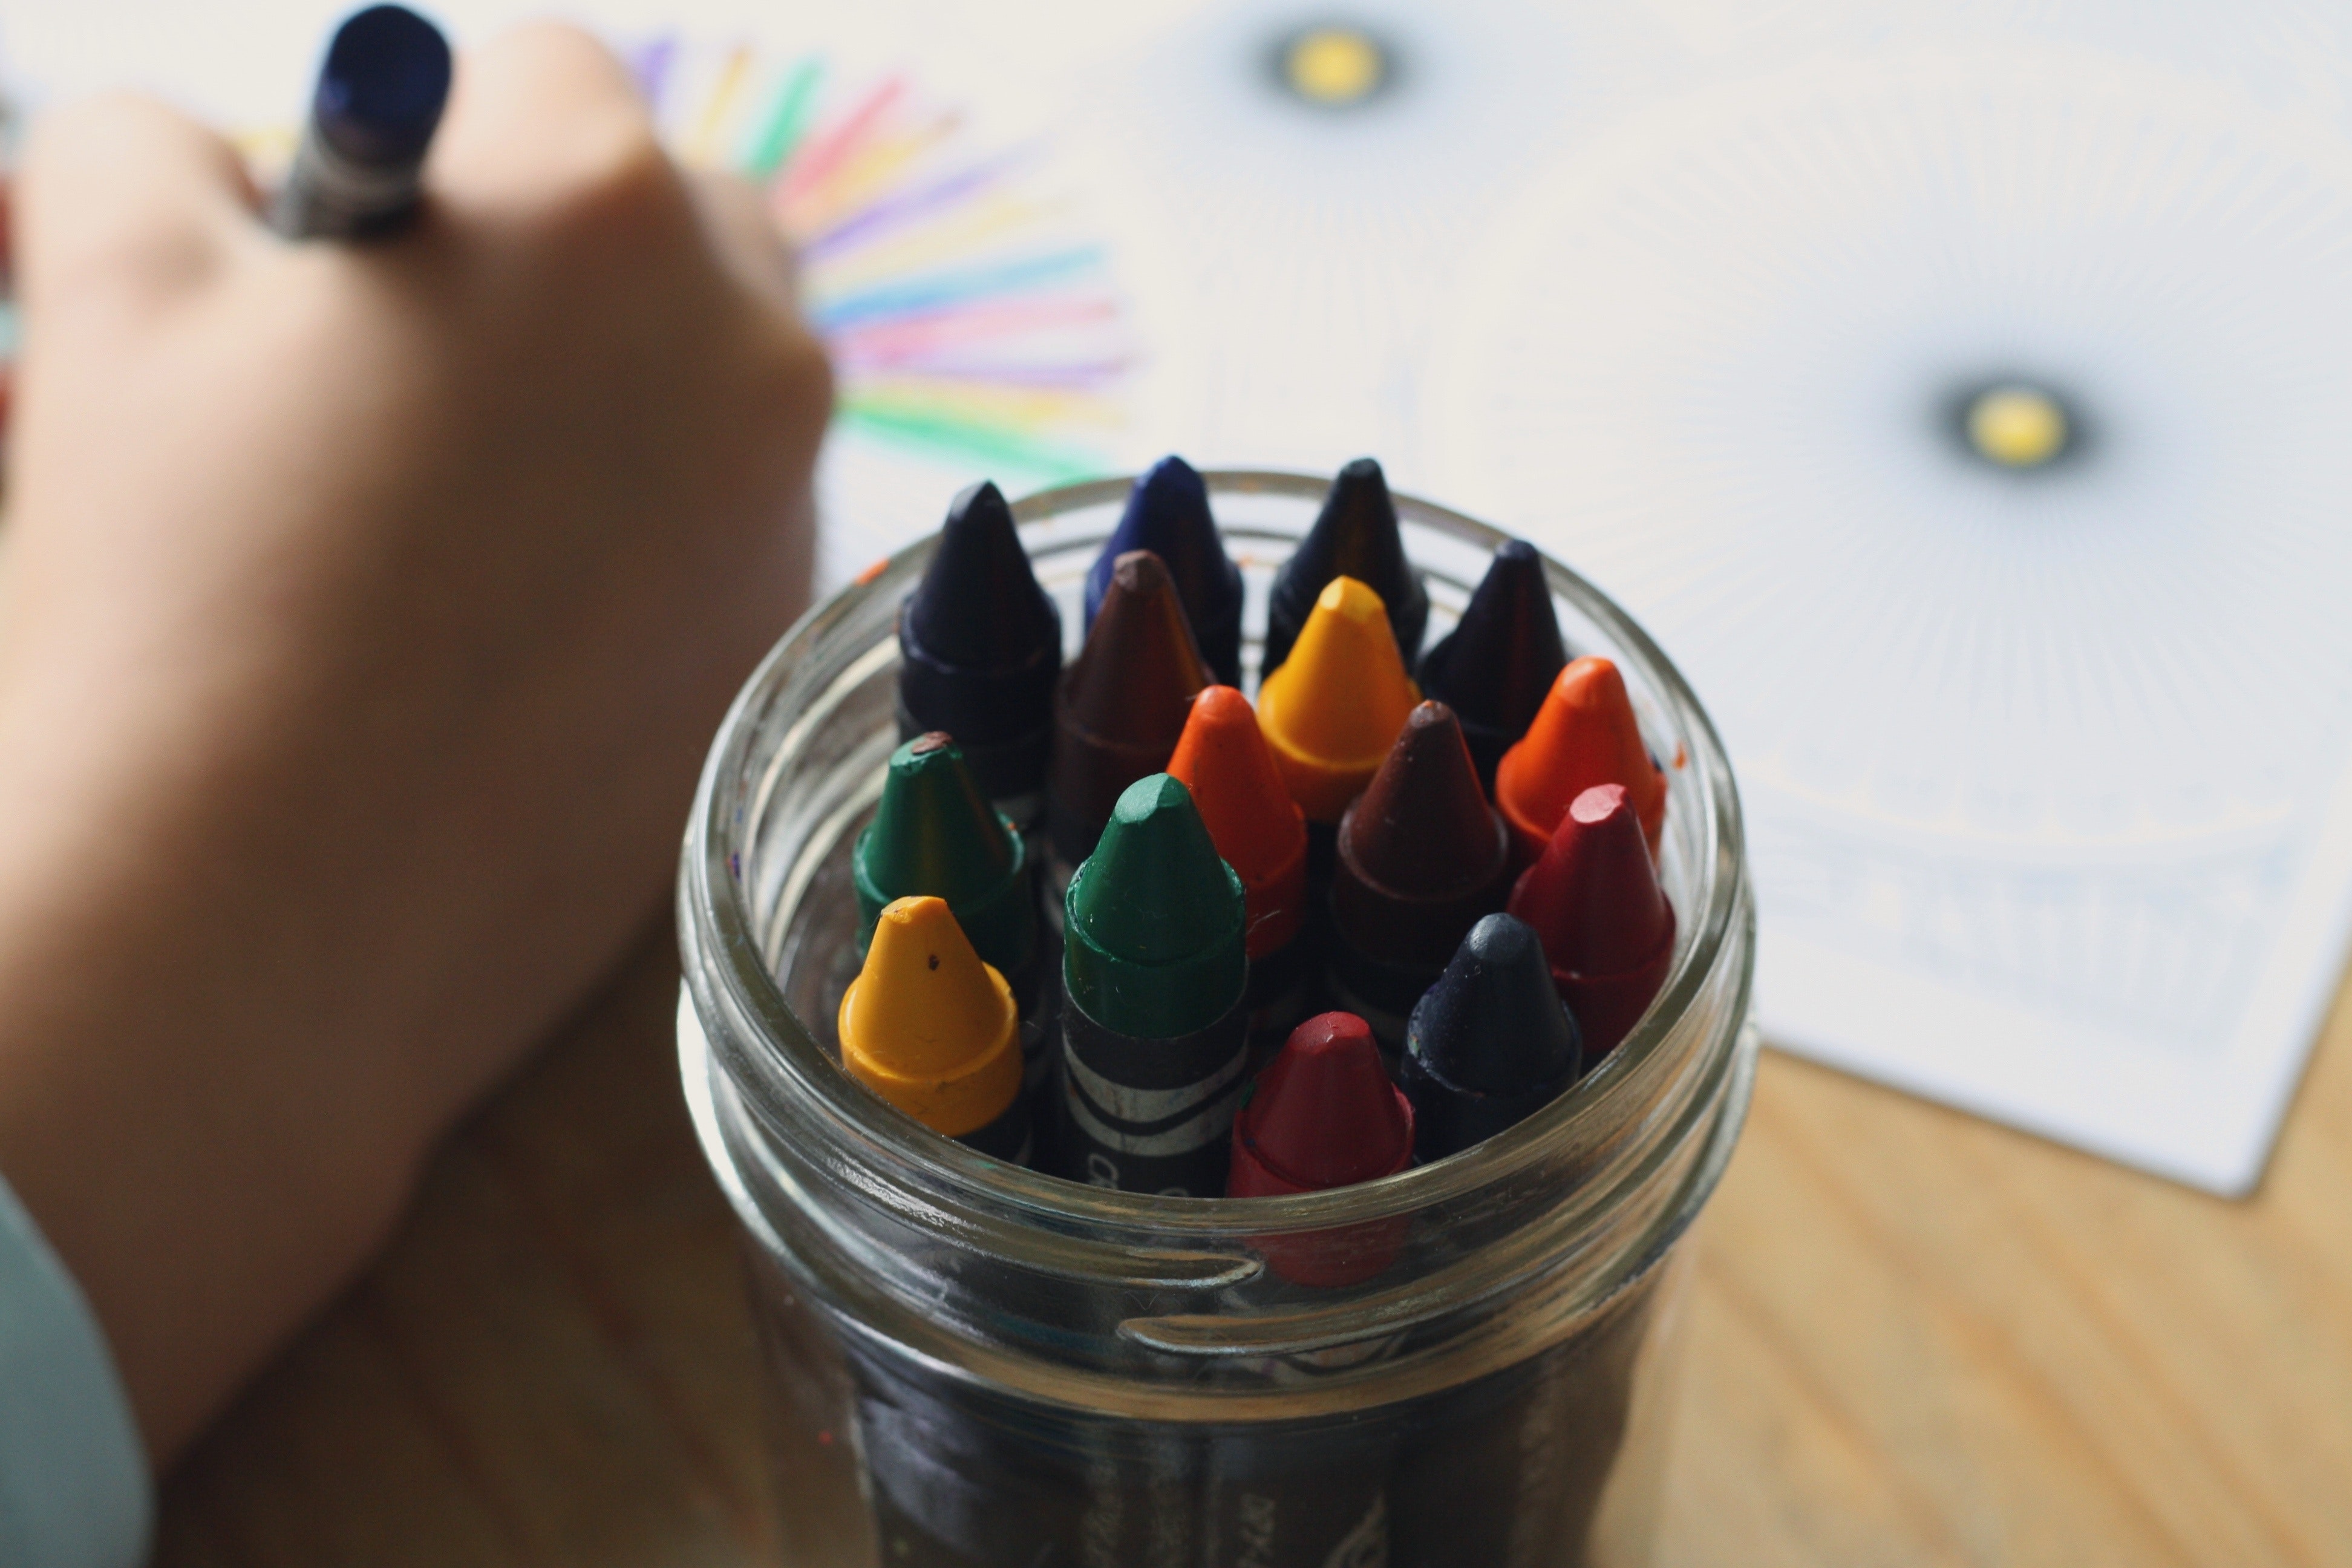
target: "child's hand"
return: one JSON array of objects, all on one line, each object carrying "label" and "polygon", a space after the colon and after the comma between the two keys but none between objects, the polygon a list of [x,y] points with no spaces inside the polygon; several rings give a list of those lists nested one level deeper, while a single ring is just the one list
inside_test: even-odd
[{"label": "child's hand", "polygon": [[267,231],[236,157],[215,137],[153,105],[123,100],[71,110],[37,130],[15,196],[24,333],[0,555],[0,1165],[99,1309],[157,1458],[177,1446],[380,1238],[434,1135],[558,1017],[664,899],[700,755],[735,686],[803,604],[810,549],[809,473],[830,400],[824,358],[793,310],[789,264],[748,193],[696,184],[667,161],[620,67],[580,34],[541,26],[463,60],[415,227],[380,245],[287,244]]}]

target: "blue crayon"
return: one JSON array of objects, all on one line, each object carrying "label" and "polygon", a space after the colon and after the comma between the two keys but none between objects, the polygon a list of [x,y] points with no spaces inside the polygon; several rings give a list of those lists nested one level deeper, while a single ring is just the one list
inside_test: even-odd
[{"label": "blue crayon", "polygon": [[300,146],[271,214],[273,226],[288,238],[362,238],[393,232],[412,218],[417,203],[422,165],[445,107],[453,70],[449,46],[435,25],[400,5],[385,4],[364,8],[342,22],[329,45]]},{"label": "blue crayon", "polygon": [[1086,621],[1090,627],[1108,589],[1118,555],[1141,549],[1156,554],[1167,567],[1203,659],[1220,684],[1238,687],[1244,587],[1239,568],[1226,552],[1212,514],[1203,479],[1182,458],[1171,455],[1160,460],[1135,482],[1117,529],[1102,549],[1087,579],[1084,604]]}]

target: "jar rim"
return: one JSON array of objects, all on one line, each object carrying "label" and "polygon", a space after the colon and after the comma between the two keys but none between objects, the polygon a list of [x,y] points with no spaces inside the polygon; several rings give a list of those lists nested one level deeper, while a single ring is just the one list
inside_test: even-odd
[{"label": "jar rim", "polygon": [[[837,625],[878,594],[902,592],[936,547],[935,533],[888,557],[803,616],[766,656],[732,702],[704,767],[683,850],[677,910],[693,1005],[707,1019],[720,1002],[753,1036],[740,1045],[733,1031],[706,1031],[735,1092],[771,1130],[805,1136],[808,1121],[888,1164],[879,1173],[935,1206],[1026,1220],[1062,1231],[1108,1229],[1154,1236],[1162,1248],[1223,1244],[1412,1214],[1536,1169],[1628,1116],[1734,938],[1752,919],[1740,808],[1728,759],[1712,722],[1677,668],[1631,616],[1577,572],[1544,554],[1549,584],[1627,656],[1670,717],[1688,753],[1674,762],[1695,787],[1676,797],[1700,809],[1697,915],[1654,1005],[1638,1026],[1567,1095],[1473,1151],[1334,1192],[1238,1199],[1183,1197],[1101,1189],[1001,1163],[930,1132],[856,1086],[793,1010],[768,961],[746,880],[733,869],[758,826],[774,776],[751,781],[752,746],[790,669]],[[1317,500],[1328,489],[1328,479],[1275,470],[1202,470],[1212,497],[1258,493]],[[1125,476],[1044,489],[1013,504],[1016,523],[1123,500],[1134,480]],[[1677,1122],[1717,1113],[1738,1066],[1737,1030],[1731,1030],[1677,1102]],[[1396,491],[1400,516],[1490,550],[1511,536],[1454,510]],[[1643,1172],[1611,1161],[1574,1205],[1601,1207]],[[1743,942],[1732,1017],[1745,1017],[1753,942]],[[1679,1143],[1681,1127],[1647,1127],[1640,1142],[1654,1151]],[[737,809],[735,782],[750,782],[751,809]]]}]

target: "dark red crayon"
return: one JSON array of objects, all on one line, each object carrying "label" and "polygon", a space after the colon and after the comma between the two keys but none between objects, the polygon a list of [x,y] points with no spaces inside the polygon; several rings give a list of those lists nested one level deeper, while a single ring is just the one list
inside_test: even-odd
[{"label": "dark red crayon", "polygon": [[1491,796],[1496,768],[1504,752],[1525,735],[1568,658],[1540,553],[1524,541],[1509,540],[1498,547],[1454,629],[1424,654],[1417,675],[1423,695],[1451,705],[1460,721],[1482,784]]},{"label": "dark red crayon", "polygon": [[1582,1068],[1579,1030],[1552,984],[1539,939],[1529,926],[1509,914],[1496,913],[1477,921],[1441,977],[1412,1011],[1399,1075],[1400,1084],[1415,1108],[1417,1156],[1425,1163],[1459,1153],[1547,1107],[1575,1082]]},{"label": "dark red crayon", "polygon": [[1416,706],[1369,786],[1349,809],[1339,826],[1330,905],[1333,938],[1327,971],[1337,1001],[1365,1015],[1386,1051],[1402,1048],[1407,1015],[1444,968],[1475,921],[1502,909],[1511,886],[1508,829],[1484,795],[1455,714],[1443,702],[1425,701]]},{"label": "dark red crayon", "polygon": [[[1389,1079],[1367,1022],[1353,1014],[1334,1011],[1316,1016],[1298,1026],[1256,1079],[1247,1102],[1237,1117],[1227,1196],[1243,1197],[1318,1192],[1377,1179],[1404,1170],[1412,1154],[1412,1108]],[[1303,1279],[1287,1268],[1277,1270],[1299,1282],[1333,1286],[1370,1277],[1386,1260],[1326,1265],[1323,1279]]]},{"label": "dark red crayon", "polygon": [[982,791],[1007,815],[1024,826],[1034,820],[1053,737],[1054,693],[1061,665],[1061,623],[1055,605],[1038,584],[1004,498],[992,483],[983,482],[961,492],[951,504],[931,561],[900,611],[898,719],[902,741],[933,731],[953,735]]},{"label": "dark red crayon", "polygon": [[1119,556],[1081,651],[1065,673],[1055,699],[1055,744],[1048,789],[1047,822],[1062,879],[1091,854],[1121,793],[1137,780],[1165,770],[1186,724],[1192,699],[1211,681],[1172,580],[1158,556],[1139,550]]},{"label": "dark red crayon", "polygon": [[1589,788],[1575,798],[1541,857],[1518,879],[1509,898],[1509,912],[1528,923],[1539,935],[1558,992],[1578,1021],[1588,1062],[1600,1058],[1623,1039],[1654,999],[1672,960],[1676,924],[1675,912],[1663,889],[1638,819],[1622,785],[1612,784]]},{"label": "dark red crayon", "polygon": [[[1303,1568],[1385,1561],[1389,1506],[1385,1494],[1394,1461],[1396,1433],[1373,1423],[1353,1431],[1343,1419],[1276,1433],[1237,1431],[1212,1442],[1204,1500],[1205,1563]],[[1352,1014],[1331,1011],[1301,1023],[1255,1081],[1235,1125],[1226,1196],[1238,1199],[1324,1192],[1396,1173],[1410,1164],[1413,1142],[1412,1109],[1390,1080],[1370,1028]],[[1357,1285],[1380,1274],[1393,1259],[1410,1222],[1401,1216],[1353,1226],[1261,1237],[1253,1240],[1273,1274],[1296,1286],[1325,1290]],[[1298,1371],[1310,1381],[1326,1372],[1308,1356]]]}]

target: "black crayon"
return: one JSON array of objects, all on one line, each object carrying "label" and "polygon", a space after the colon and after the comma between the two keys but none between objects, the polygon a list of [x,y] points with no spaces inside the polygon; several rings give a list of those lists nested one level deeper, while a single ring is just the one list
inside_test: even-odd
[{"label": "black crayon", "polygon": [[1540,554],[1526,542],[1511,539],[1498,547],[1455,627],[1423,656],[1417,678],[1424,697],[1447,703],[1457,715],[1484,790],[1492,797],[1496,768],[1503,754],[1527,732],[1557,676],[1569,660]]},{"label": "black crayon", "polygon": [[932,560],[900,611],[898,721],[902,741],[937,731],[954,736],[976,780],[1000,810],[1024,827],[1037,819],[1053,739],[1054,695],[1061,667],[1062,641],[1059,612],[1038,584],[1004,498],[992,483],[983,482],[959,493],[950,507]]},{"label": "black crayon", "polygon": [[1421,650],[1430,606],[1423,579],[1405,556],[1398,515],[1379,464],[1367,457],[1342,467],[1310,531],[1276,574],[1270,591],[1261,679],[1286,661],[1322,589],[1336,576],[1346,575],[1363,583],[1381,597],[1406,668],[1412,668]]}]

